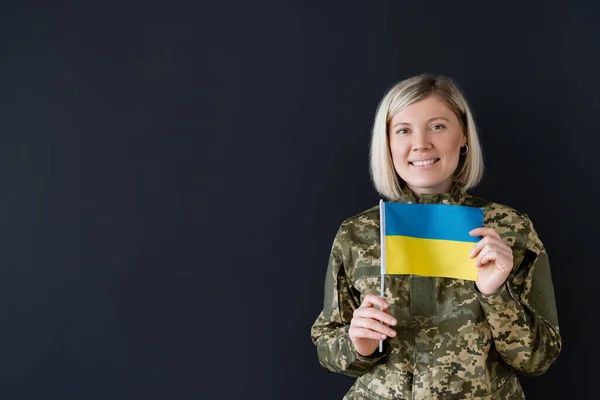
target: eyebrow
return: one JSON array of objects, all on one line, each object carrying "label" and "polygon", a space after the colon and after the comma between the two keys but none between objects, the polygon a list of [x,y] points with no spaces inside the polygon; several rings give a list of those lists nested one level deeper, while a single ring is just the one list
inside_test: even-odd
[{"label": "eyebrow", "polygon": [[[427,124],[428,123],[435,120],[445,120],[449,122],[450,121],[448,118],[444,117],[432,117],[427,120]],[[412,125],[408,122],[399,122],[393,125],[393,127],[395,127],[399,125]]]}]

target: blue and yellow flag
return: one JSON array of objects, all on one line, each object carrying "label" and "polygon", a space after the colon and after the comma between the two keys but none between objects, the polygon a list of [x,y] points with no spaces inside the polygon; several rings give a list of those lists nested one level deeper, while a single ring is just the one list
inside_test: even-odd
[{"label": "blue and yellow flag", "polygon": [[469,255],[473,247],[481,238],[468,235],[470,231],[483,225],[483,209],[471,207],[435,204],[407,204],[386,202],[382,201],[380,210],[382,225],[382,274],[409,274],[452,278],[476,281],[477,277],[476,259],[470,259]]}]

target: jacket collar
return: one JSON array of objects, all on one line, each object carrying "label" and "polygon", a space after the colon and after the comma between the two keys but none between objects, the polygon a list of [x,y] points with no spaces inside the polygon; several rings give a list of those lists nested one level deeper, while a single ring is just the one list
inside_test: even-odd
[{"label": "jacket collar", "polygon": [[423,194],[416,196],[406,185],[402,190],[402,196],[396,201],[401,203],[424,204],[438,204],[461,205],[467,196],[465,190],[456,182],[454,182],[451,188],[450,192],[437,194]]}]

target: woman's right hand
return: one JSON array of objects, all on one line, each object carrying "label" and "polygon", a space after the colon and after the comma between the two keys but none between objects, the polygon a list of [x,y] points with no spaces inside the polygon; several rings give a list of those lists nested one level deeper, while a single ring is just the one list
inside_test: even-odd
[{"label": "woman's right hand", "polygon": [[[350,324],[349,333],[350,338],[355,348],[359,354],[366,357],[372,355],[379,345],[379,340],[384,340],[388,337],[396,337],[396,332],[388,326],[395,326],[397,322],[394,318],[389,315],[388,310],[389,305],[380,297],[370,294],[368,294],[364,299],[360,307],[355,310]],[[380,309],[375,308],[377,305]]]}]

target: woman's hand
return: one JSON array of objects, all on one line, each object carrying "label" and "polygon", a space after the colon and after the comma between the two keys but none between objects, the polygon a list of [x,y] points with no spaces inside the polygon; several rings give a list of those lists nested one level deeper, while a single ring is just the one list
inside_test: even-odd
[{"label": "woman's hand", "polygon": [[[388,326],[396,326],[396,320],[388,314],[388,309],[389,305],[380,297],[370,294],[368,294],[364,299],[360,307],[355,310],[350,324],[349,333],[350,338],[355,348],[359,354],[366,357],[372,355],[379,345],[379,340],[383,340],[387,338],[396,336],[396,332]],[[380,307],[380,309],[374,308],[376,306]]]},{"label": "woman's hand", "polygon": [[502,240],[500,236],[494,229],[481,227],[473,230],[469,232],[471,236],[484,236],[474,247],[469,256],[470,258],[477,257],[476,266],[478,268],[478,274],[476,284],[479,291],[484,294],[490,294],[495,292],[502,286],[513,267],[513,256],[511,248]]}]

